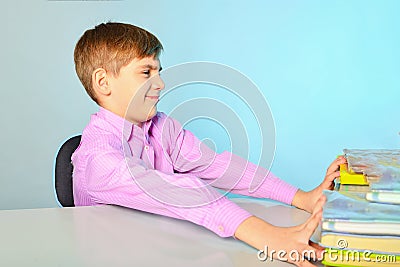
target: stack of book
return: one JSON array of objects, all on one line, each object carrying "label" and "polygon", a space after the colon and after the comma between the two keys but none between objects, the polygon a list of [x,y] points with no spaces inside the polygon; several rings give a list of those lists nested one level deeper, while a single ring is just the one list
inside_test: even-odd
[{"label": "stack of book", "polygon": [[326,247],[323,263],[327,266],[400,266],[400,150],[351,150],[345,149],[344,152],[349,164],[341,166],[341,175],[336,191],[328,191],[324,192],[327,197],[327,202],[324,207],[321,240],[321,245]]}]

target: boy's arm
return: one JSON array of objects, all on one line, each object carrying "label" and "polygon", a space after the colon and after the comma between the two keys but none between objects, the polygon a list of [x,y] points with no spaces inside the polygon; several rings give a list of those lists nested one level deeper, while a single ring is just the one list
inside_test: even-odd
[{"label": "boy's arm", "polygon": [[[205,186],[201,180],[188,174],[178,174],[170,175],[151,169],[147,169],[143,161],[138,158],[125,158],[119,150],[111,147],[99,149],[86,156],[85,164],[79,165],[79,159],[75,157],[74,174],[85,178],[82,186],[87,192],[95,203],[119,205],[143,211],[186,220],[205,227],[222,237],[233,236],[234,232],[241,223],[252,215],[227,199],[221,196],[214,188]],[[79,204],[79,195],[75,199]]]},{"label": "boy's arm", "polygon": [[210,149],[189,131],[183,129],[179,123],[171,118],[167,118],[165,122],[167,127],[162,127],[169,131],[163,131],[163,140],[168,140],[168,144],[163,145],[173,144],[172,148],[169,152],[175,170],[181,173],[189,173],[201,178],[211,185],[229,192],[260,198],[270,198],[287,204],[291,204],[298,189],[282,180],[277,177],[266,169],[229,152],[224,152],[219,154]]},{"label": "boy's arm", "polygon": [[185,173],[191,173],[207,181],[207,183],[215,187],[234,193],[260,198],[268,198],[292,205],[309,212],[313,210],[315,204],[322,194],[322,191],[326,189],[333,189],[333,181],[340,175],[337,171],[339,165],[346,162],[345,157],[338,157],[328,168],[325,178],[321,184],[313,190],[308,192],[302,191],[280,179],[271,172],[264,168],[246,160],[236,155],[226,152],[219,154],[213,151],[200,141],[189,131],[183,130],[177,121],[170,119],[171,129],[175,129],[174,138],[171,142],[176,144],[171,153],[171,158],[177,171]]}]

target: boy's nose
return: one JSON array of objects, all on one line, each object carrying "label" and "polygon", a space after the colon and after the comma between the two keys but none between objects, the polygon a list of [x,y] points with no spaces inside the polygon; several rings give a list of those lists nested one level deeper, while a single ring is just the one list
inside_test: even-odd
[{"label": "boy's nose", "polygon": [[163,80],[162,79],[159,74],[154,76],[153,77],[153,86],[155,90],[163,90],[165,88],[165,84]]}]

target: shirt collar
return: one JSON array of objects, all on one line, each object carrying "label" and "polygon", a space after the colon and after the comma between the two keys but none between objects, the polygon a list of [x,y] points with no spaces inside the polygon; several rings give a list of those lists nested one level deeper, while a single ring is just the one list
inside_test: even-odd
[{"label": "shirt collar", "polygon": [[96,114],[98,117],[104,120],[113,126],[113,132],[119,136],[123,135],[125,140],[129,140],[131,137],[133,132],[135,132],[135,135],[144,135],[145,138],[148,138],[150,128],[153,122],[151,119],[143,123],[142,128],[125,119],[114,113],[102,107],[101,106],[99,110]]}]

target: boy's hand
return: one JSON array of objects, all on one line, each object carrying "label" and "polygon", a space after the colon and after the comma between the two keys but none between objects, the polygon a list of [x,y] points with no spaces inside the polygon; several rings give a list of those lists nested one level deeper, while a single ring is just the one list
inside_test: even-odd
[{"label": "boy's hand", "polygon": [[[256,248],[267,254],[266,256],[281,260],[303,267],[316,267],[308,260],[320,260],[324,249],[318,245],[310,241],[310,238],[314,232],[322,218],[322,207],[327,199],[323,196],[314,204],[316,204],[312,214],[306,222],[300,225],[292,227],[279,227],[269,224],[262,220],[256,217],[250,217],[241,224],[239,226],[235,233],[235,237]],[[272,254],[271,251],[283,251],[283,253],[279,255],[276,253]]]},{"label": "boy's hand", "polygon": [[311,191],[307,192],[301,191],[303,190],[298,190],[292,202],[292,205],[307,211],[311,213],[313,210],[316,203],[322,194],[323,190],[334,190],[334,180],[340,176],[339,167],[342,164],[348,163],[344,156],[340,156],[334,160],[328,168],[326,174],[325,178],[321,184]]}]

